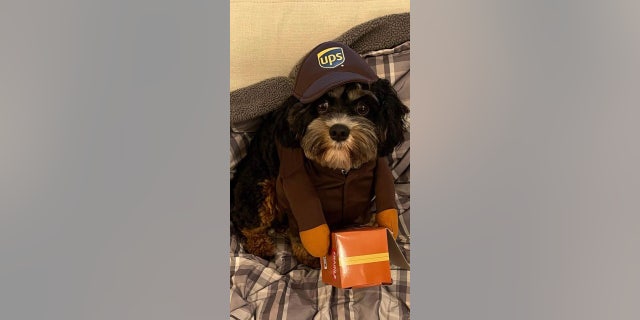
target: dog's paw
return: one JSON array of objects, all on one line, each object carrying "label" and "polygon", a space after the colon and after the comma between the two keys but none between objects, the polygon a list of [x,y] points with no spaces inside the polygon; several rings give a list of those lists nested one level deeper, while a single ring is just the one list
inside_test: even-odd
[{"label": "dog's paw", "polygon": [[269,233],[267,229],[263,227],[251,229],[247,229],[241,230],[245,238],[242,244],[245,252],[255,255],[268,260],[275,255],[276,247],[272,237]]},{"label": "dog's paw", "polygon": [[310,254],[302,244],[298,235],[291,237],[291,244],[292,254],[298,263],[316,269],[320,269],[320,258],[315,257]]},{"label": "dog's paw", "polygon": [[306,250],[313,256],[318,258],[326,255],[328,251],[330,242],[330,232],[329,228],[327,224],[323,224],[319,226],[308,230],[300,231],[300,238],[303,245]]}]

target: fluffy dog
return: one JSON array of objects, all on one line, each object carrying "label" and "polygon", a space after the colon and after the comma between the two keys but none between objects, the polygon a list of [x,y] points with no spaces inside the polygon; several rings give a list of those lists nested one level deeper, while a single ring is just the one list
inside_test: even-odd
[{"label": "fluffy dog", "polygon": [[305,59],[298,74],[293,94],[280,108],[264,117],[262,124],[249,145],[246,157],[238,164],[236,174],[232,182],[232,202],[231,219],[236,233],[242,241],[245,251],[268,259],[275,254],[274,233],[287,230],[294,256],[298,262],[318,268],[320,257],[327,254],[330,230],[373,221],[372,202],[376,205],[376,221],[379,225],[387,227],[397,236],[398,226],[393,179],[386,158],[404,139],[408,109],[398,98],[388,80],[378,78],[360,57],[348,47],[338,43],[328,42],[316,47]]}]

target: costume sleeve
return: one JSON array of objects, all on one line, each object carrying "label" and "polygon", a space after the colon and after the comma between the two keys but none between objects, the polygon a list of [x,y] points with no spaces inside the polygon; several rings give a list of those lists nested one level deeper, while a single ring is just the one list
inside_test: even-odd
[{"label": "costume sleeve", "polygon": [[387,209],[397,209],[395,198],[395,191],[394,178],[386,158],[380,157],[377,162],[375,180],[375,198],[376,210],[378,213]]},{"label": "costume sleeve", "polygon": [[298,225],[299,231],[303,231],[308,230],[326,223],[323,212],[322,206],[318,195],[304,167],[304,154],[300,148],[286,148],[277,143],[279,157],[280,159],[280,175],[282,179],[283,189],[293,215]]}]

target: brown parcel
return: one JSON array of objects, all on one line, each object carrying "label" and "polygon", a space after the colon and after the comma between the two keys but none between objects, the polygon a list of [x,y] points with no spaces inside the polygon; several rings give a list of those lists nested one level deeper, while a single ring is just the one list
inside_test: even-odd
[{"label": "brown parcel", "polygon": [[321,258],[322,281],[335,287],[342,288],[354,288],[392,284],[390,268],[390,262],[406,270],[410,267],[388,229],[377,227],[360,227],[338,231],[331,233],[331,245],[328,256]]}]

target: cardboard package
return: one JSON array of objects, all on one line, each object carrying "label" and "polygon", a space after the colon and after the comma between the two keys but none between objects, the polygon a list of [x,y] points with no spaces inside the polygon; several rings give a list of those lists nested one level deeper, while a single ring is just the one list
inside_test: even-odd
[{"label": "cardboard package", "polygon": [[328,256],[321,258],[322,281],[335,287],[342,288],[354,288],[383,285],[387,285],[392,283],[390,268],[391,263],[405,269],[409,269],[409,265],[400,250],[388,229],[379,227],[362,227],[331,232],[331,245]]}]

